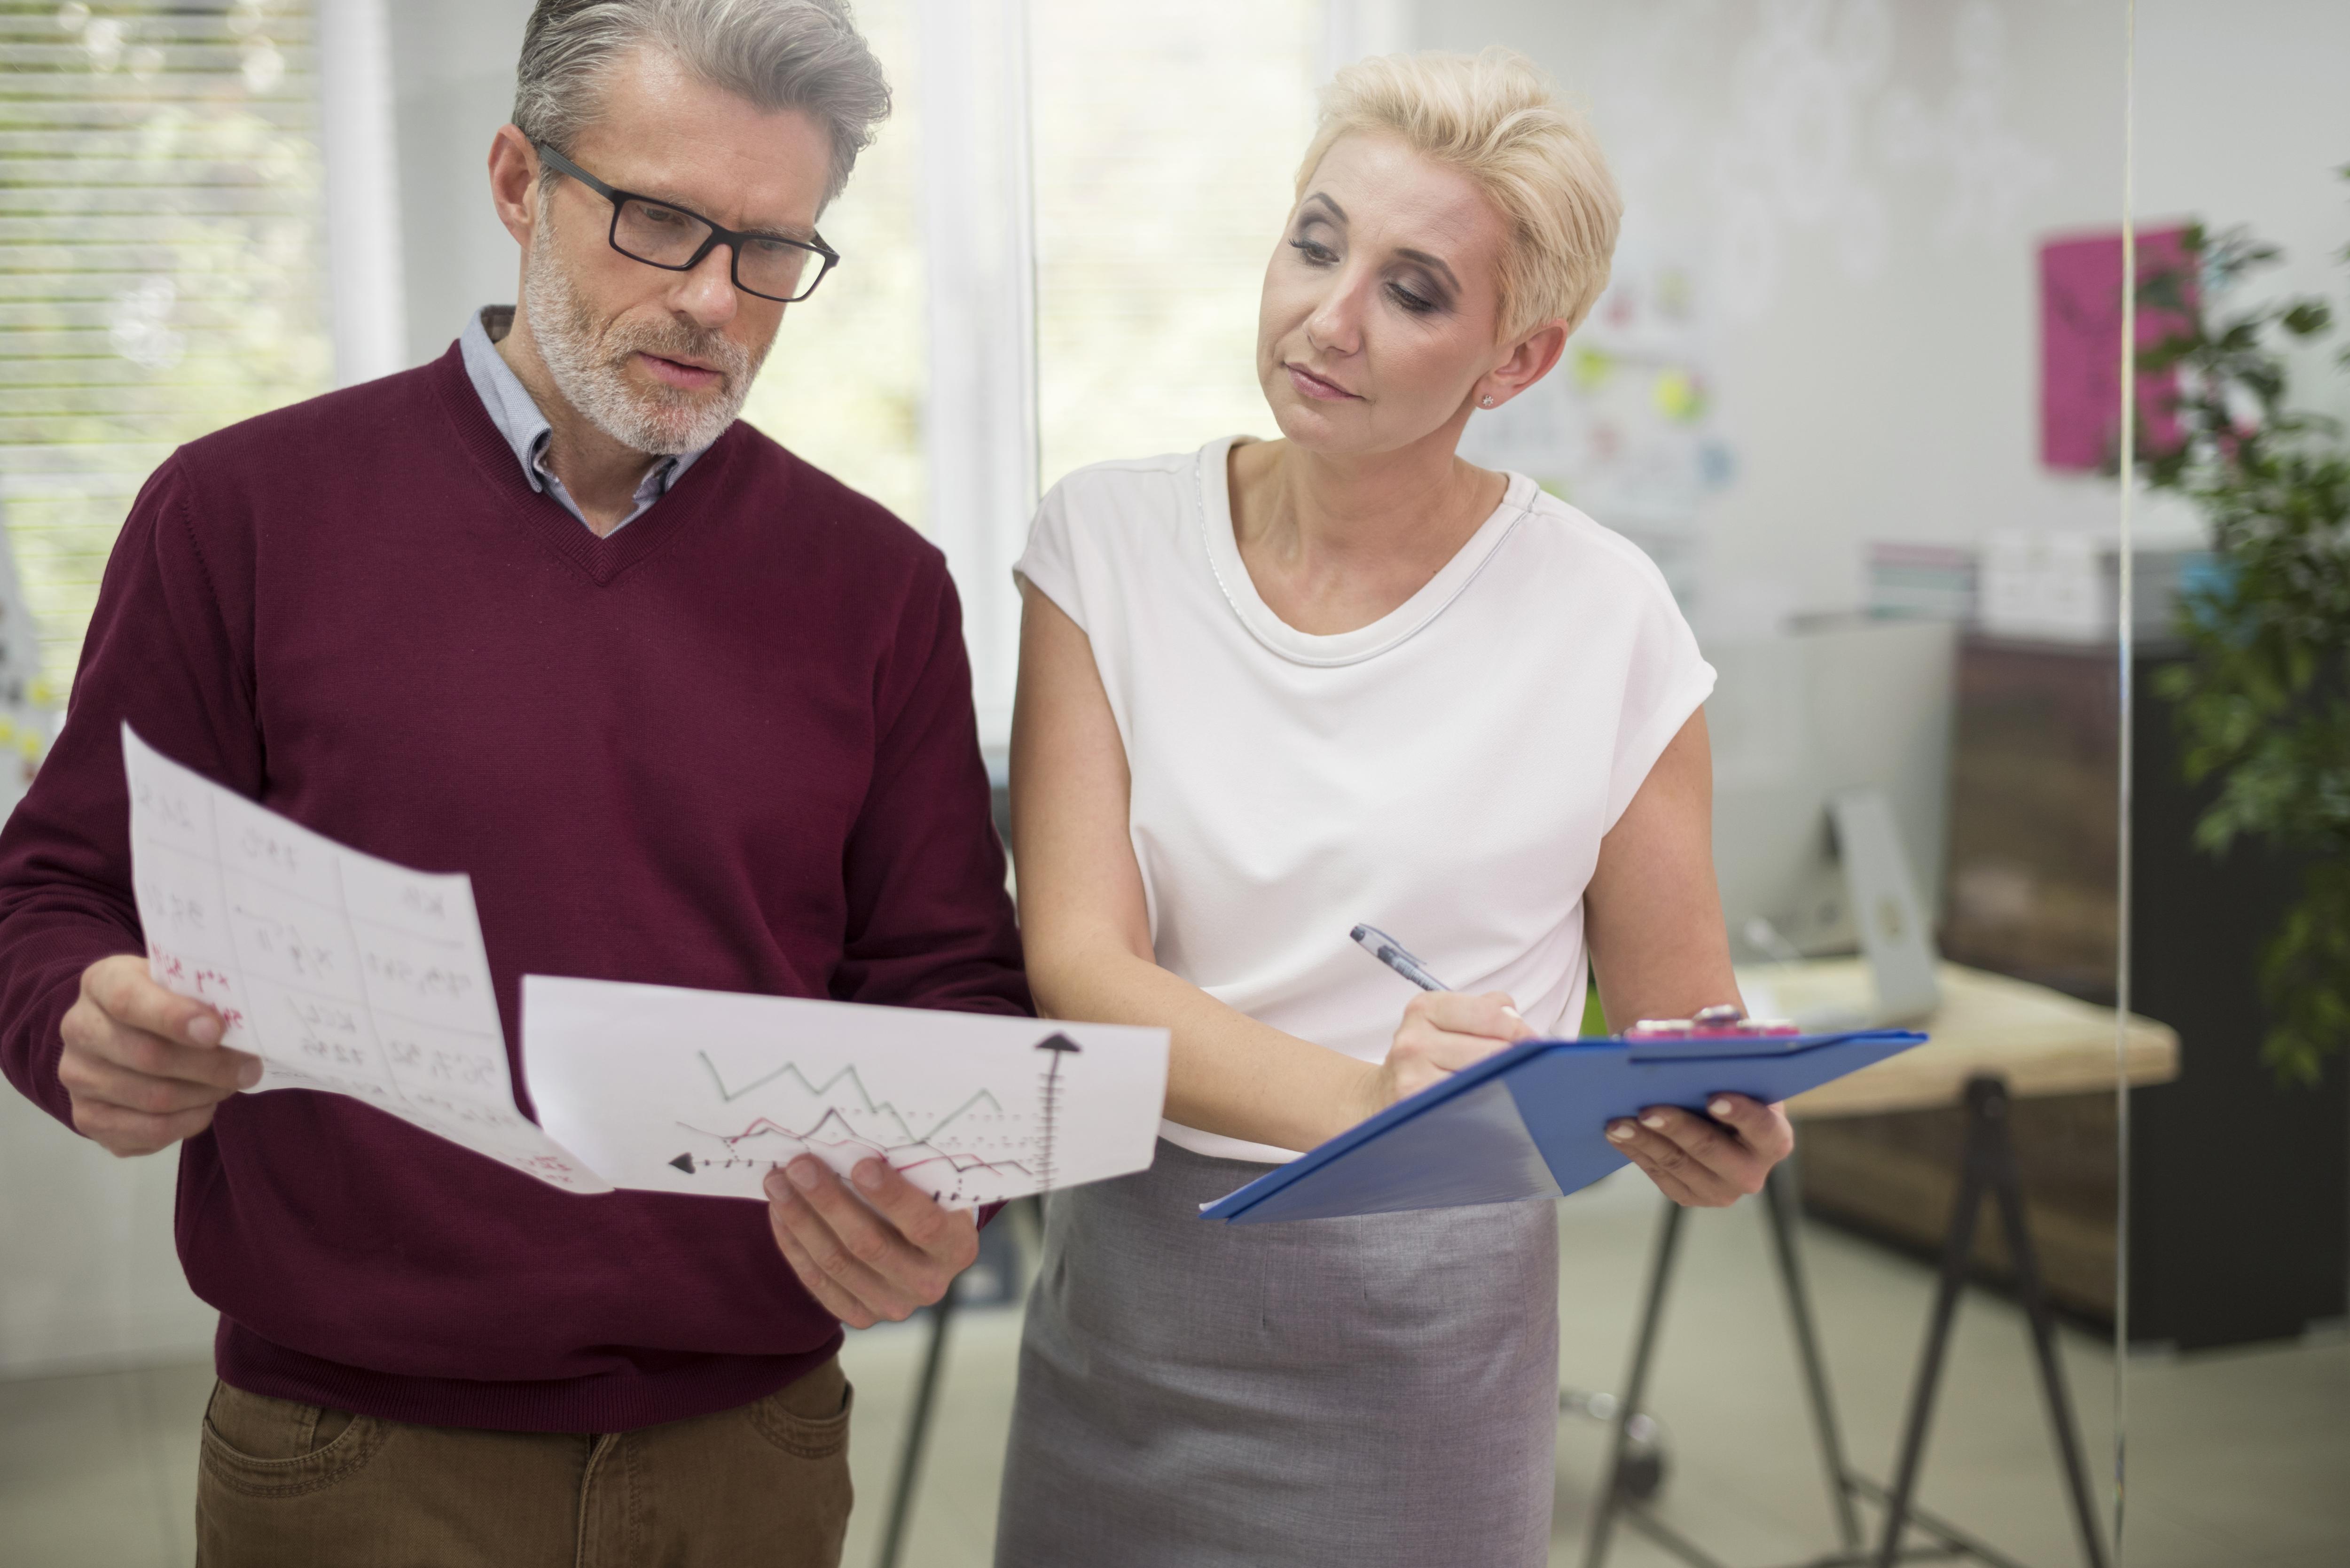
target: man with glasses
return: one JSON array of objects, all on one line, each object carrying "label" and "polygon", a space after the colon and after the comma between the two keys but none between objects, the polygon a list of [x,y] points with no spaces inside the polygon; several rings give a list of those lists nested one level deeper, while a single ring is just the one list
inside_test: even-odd
[{"label": "man with glasses", "polygon": [[881,73],[837,0],[542,0],[527,26],[514,116],[490,151],[493,200],[523,254],[519,305],[482,311],[439,362],[235,425],[175,452],[138,497],[109,566],[62,735],[0,842],[0,1065],[36,1102],[120,1156],[181,1147],[178,1242],[192,1286],[222,1312],[198,1484],[199,1560],[207,1564],[835,1563],[849,1504],[840,1324],[903,1317],[939,1296],[975,1251],[974,1230],[872,1160],[844,1184],[809,1159],[770,1180],[770,1204],[560,1193],[351,1101],[290,1090],[240,1096],[259,1064],[222,1047],[219,1016],[148,980],[130,882],[120,725],[191,767],[336,839],[413,867],[470,872],[509,1032],[524,971],[1010,1013],[1028,1007],[975,731],[955,595],[939,552],[877,506],[734,420],[789,305],[806,301],[838,259],[815,227],[889,102]]}]

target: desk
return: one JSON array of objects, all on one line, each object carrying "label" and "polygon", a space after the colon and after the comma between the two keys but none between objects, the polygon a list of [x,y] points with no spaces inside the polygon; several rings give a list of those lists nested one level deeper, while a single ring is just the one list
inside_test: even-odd
[{"label": "desk", "polygon": [[[1806,1093],[1787,1104],[1790,1116],[1797,1120],[1943,1107],[1963,1103],[1966,1083],[1976,1075],[1998,1075],[2014,1098],[2114,1090],[2116,1084],[2115,1012],[2023,981],[1947,962],[1938,966],[1943,1003],[1930,1019],[1916,1025],[1932,1037],[1928,1044]],[[1752,977],[1768,988],[1779,1009],[1819,999],[1866,996],[1869,981],[1865,961],[1851,958],[1739,971],[1742,985]],[[2131,1017],[2123,1060],[2131,1085],[2167,1082],[2178,1075],[2178,1042],[2176,1032],[2153,1020]]]},{"label": "desk", "polygon": [[[2104,1323],[2115,1322],[2117,1305],[2122,1173],[2118,1166],[2114,1026],[2111,1012],[2024,982],[1950,966],[1940,976],[1949,1002],[1931,1023],[1936,1038],[1926,1047],[1833,1085],[1790,1108],[1808,1122],[1795,1176],[1805,1210],[1933,1259],[1945,1240],[1966,1128],[1962,1090],[1967,1077],[1986,1071],[2003,1077],[2016,1100],[2012,1134],[2044,1291],[2052,1303]],[[2141,1021],[2129,1035],[2128,1077],[2138,1085],[2172,1078],[2178,1070],[2178,1046],[2168,1029]],[[1995,1225],[1977,1241],[1975,1276],[2006,1284],[2011,1264]],[[2146,1237],[2147,1215],[2133,1217],[2134,1232]]]},{"label": "desk", "polygon": [[[1842,1549],[1817,1563],[1892,1564],[1910,1556],[1970,1556],[2002,1568],[2020,1568],[1958,1526],[1915,1508],[1914,1492],[1955,1310],[1967,1275],[1981,1201],[1989,1196],[1997,1205],[2015,1266],[2016,1292],[2032,1329],[2052,1428],[2087,1563],[2098,1568],[2106,1560],[2023,1209],[2006,1120],[2012,1098],[2113,1089],[2117,1079],[2115,1012],[2026,982],[1946,963],[1939,967],[1943,1004],[1918,1026],[1932,1036],[1929,1043],[1789,1101],[1791,1117],[1804,1120],[1965,1105],[1969,1127],[1936,1296],[1892,1485],[1885,1488],[1855,1470],[1846,1458],[1795,1241],[1794,1185],[1782,1166],[1762,1194]],[[1609,1477],[1602,1490],[1585,1559],[1586,1568],[1603,1564],[1617,1521],[1629,1523],[1696,1568],[1720,1568],[1717,1561],[1649,1516],[1621,1483],[1633,1423],[1639,1416],[1685,1211],[1668,1203],[1617,1426]],[[1858,1005],[1870,992],[1866,966],[1856,959],[1762,967],[1740,971],[1741,987],[1757,1011],[1792,1012],[1825,1002]],[[2131,1085],[2167,1081],[2177,1075],[2178,1043],[2174,1031],[2134,1016],[2122,1034],[2121,1070]],[[1866,1500],[1885,1510],[1879,1544],[1865,1552],[1856,1504]],[[1905,1543],[1912,1521],[1934,1539],[1921,1549]]]}]

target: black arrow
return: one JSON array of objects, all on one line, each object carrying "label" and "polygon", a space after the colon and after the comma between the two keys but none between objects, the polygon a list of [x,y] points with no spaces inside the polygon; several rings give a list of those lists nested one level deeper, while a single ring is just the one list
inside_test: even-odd
[{"label": "black arrow", "polygon": [[694,1162],[690,1153],[681,1154],[667,1163],[686,1174],[691,1175],[694,1172]]}]

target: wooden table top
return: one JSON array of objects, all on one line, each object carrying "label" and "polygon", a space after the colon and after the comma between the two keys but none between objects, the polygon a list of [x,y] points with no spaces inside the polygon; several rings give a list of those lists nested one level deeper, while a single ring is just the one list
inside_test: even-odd
[{"label": "wooden table top", "polygon": [[[2001,1076],[2018,1098],[2113,1090],[2116,1078],[2115,1010],[2085,1002],[2041,986],[1946,962],[1938,970],[1943,1002],[1934,1015],[1913,1025],[1932,1036],[1929,1043],[1794,1098],[1787,1110],[1796,1119],[1926,1109],[1959,1104],[1968,1079],[1985,1073]],[[1751,971],[1769,984],[1776,1008],[1800,1009],[1812,998],[1867,997],[1871,986],[1865,961],[1857,958],[1769,966]],[[2133,1014],[2123,1059],[2132,1085],[2167,1082],[2178,1073],[2178,1039],[2174,1029]]]}]

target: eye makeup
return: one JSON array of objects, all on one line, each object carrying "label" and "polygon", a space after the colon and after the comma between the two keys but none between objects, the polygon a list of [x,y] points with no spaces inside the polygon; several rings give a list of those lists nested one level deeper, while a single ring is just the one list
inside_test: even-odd
[{"label": "eye makeup", "polygon": [[1386,286],[1389,296],[1402,308],[1412,315],[1426,315],[1447,308],[1451,303],[1448,293],[1427,279],[1415,277],[1410,279],[1391,281]]},{"label": "eye makeup", "polygon": [[[1412,316],[1425,316],[1451,309],[1453,304],[1450,268],[1440,258],[1413,248],[1399,252],[1396,261],[1409,270],[1384,281],[1383,293],[1397,307]],[[1326,269],[1342,260],[1337,246],[1329,241],[1342,236],[1346,224],[1345,212],[1328,195],[1317,192],[1305,198],[1294,218],[1291,236],[1285,242],[1311,266]]]}]

